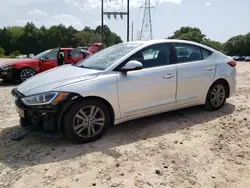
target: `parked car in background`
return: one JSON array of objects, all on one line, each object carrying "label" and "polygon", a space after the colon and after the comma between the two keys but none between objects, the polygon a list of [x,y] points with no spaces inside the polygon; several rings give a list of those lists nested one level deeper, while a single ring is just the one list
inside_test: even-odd
[{"label": "parked car in background", "polygon": [[180,40],[155,40],[143,42],[144,41],[123,43],[104,49],[89,58],[74,65],[67,65],[45,72],[34,77],[19,85],[17,88],[13,89],[12,93],[16,98],[17,111],[21,119],[21,125],[27,127],[49,131],[60,131],[70,140],[83,143],[94,141],[101,137],[104,133],[111,125],[146,116],[196,105],[203,105],[210,110],[217,110],[221,108],[227,99],[235,93],[236,87],[236,62],[231,58],[209,47],[197,43]]},{"label": "parked car in background", "polygon": [[34,58],[36,56],[33,54],[29,54],[28,57],[30,58]]},{"label": "parked car in background", "polygon": [[83,50],[76,48],[75,49],[71,48],[55,48],[57,49],[53,49],[47,50],[29,59],[28,58],[17,60],[15,60],[9,61],[0,65],[0,78],[4,80],[5,81],[15,81],[22,82],[35,75],[39,73],[43,72],[61,65],[68,64],[74,64],[88,57],[94,53],[88,52],[90,51]]},{"label": "parked car in background", "polygon": [[246,56],[245,59],[245,61],[250,61],[250,56]]},{"label": "parked car in background", "polygon": [[92,44],[89,44],[88,47],[88,51],[93,52],[91,53],[95,53],[103,49],[103,44],[101,43],[96,43]]},{"label": "parked car in background", "polygon": [[20,55],[16,56],[16,59],[24,59],[28,57],[27,55]]},{"label": "parked car in background", "polygon": [[93,43],[95,44],[90,44],[87,46],[79,46],[78,48],[89,51],[93,53],[95,53],[103,49],[103,44],[101,43]]},{"label": "parked car in background", "polygon": [[245,61],[245,56],[234,56],[233,60],[234,59],[236,61]]}]

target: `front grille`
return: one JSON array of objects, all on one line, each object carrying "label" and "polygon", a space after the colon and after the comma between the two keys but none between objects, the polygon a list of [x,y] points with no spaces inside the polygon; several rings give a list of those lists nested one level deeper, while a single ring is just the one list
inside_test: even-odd
[{"label": "front grille", "polygon": [[14,97],[19,98],[21,98],[25,96],[21,93],[15,88],[14,88],[11,93]]}]

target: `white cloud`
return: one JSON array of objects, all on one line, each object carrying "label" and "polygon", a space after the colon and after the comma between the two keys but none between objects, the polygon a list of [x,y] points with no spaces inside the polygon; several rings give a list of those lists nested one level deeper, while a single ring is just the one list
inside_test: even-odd
[{"label": "white cloud", "polygon": [[79,30],[83,29],[85,25],[83,23],[80,19],[72,15],[68,14],[56,14],[52,16],[51,15],[50,19],[45,19],[47,20],[40,21],[29,19],[22,19],[16,20],[17,25],[23,26],[24,25],[28,22],[32,22],[38,27],[42,26],[43,25],[47,27],[49,27],[53,25],[57,25],[62,24],[66,26],[67,27],[72,26],[77,29]]},{"label": "white cloud", "polygon": [[[126,9],[127,3],[127,1],[118,0],[116,1],[106,1],[106,4],[104,0],[104,9],[114,9],[118,10],[124,8]],[[86,11],[98,8],[100,7],[101,1],[99,0],[85,0],[84,7],[85,8],[81,8],[82,12],[84,10]],[[154,5],[157,3],[172,3],[181,4],[182,2],[182,0],[151,0],[152,5]],[[130,1],[130,7],[133,8],[137,8],[141,6],[146,1],[144,0],[134,0]],[[75,1],[73,0],[64,0],[67,1]]]},{"label": "white cloud", "polygon": [[6,1],[1,1],[1,7],[8,6],[14,6],[25,5],[27,6],[33,4],[44,4],[54,2],[58,2],[61,0],[14,0],[16,1],[12,0],[4,0]]},{"label": "white cloud", "polygon": [[[91,24],[91,26],[96,27],[100,25],[101,25],[101,21],[92,21]],[[104,19],[104,23],[106,26],[107,23]]]},{"label": "white cloud", "polygon": [[80,4],[75,0],[64,0],[64,3],[70,4],[75,6],[79,6]]},{"label": "white cloud", "polygon": [[47,16],[48,15],[47,12],[44,12],[38,9],[34,9],[30,11],[28,11],[29,16],[30,15],[41,16]]},{"label": "white cloud", "polygon": [[77,29],[83,29],[84,26],[81,20],[78,18],[74,16],[67,14],[59,14],[61,15],[56,15],[52,16],[52,20],[50,21],[48,21],[46,25],[54,25],[54,24],[58,25],[60,23],[66,26],[66,27],[71,26],[75,27]]},{"label": "white cloud", "polygon": [[211,4],[212,3],[208,2],[207,1],[206,6],[211,6]]},{"label": "white cloud", "polygon": [[31,22],[35,24],[36,26],[40,27],[41,25],[41,23],[37,21],[33,20],[27,20],[29,19],[25,20],[16,20],[16,23],[21,26],[25,25],[27,22]]},{"label": "white cloud", "polygon": [[94,8],[100,7],[100,3],[101,5],[100,0],[86,0],[85,5],[84,3],[84,8],[87,10],[92,9],[96,9]]},{"label": "white cloud", "polygon": [[169,2],[179,4],[183,3],[182,2],[182,0],[158,0],[163,3],[164,2]]}]

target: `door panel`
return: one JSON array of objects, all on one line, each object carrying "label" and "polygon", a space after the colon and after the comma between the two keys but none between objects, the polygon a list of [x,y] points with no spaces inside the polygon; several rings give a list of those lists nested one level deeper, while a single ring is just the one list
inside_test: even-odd
[{"label": "door panel", "polygon": [[76,48],[77,49],[68,50],[68,54],[67,52],[68,55],[67,60],[64,62],[67,64],[73,64],[78,62],[82,60],[83,60],[83,55],[80,49]]},{"label": "door panel", "polygon": [[40,66],[41,70],[44,71],[54,68],[58,66],[58,59],[57,59],[58,57],[59,49],[54,49],[45,56],[45,60],[43,61],[41,61]]},{"label": "door panel", "polygon": [[[118,90],[121,113],[121,117],[126,117],[148,112],[170,107],[175,105],[176,101],[175,94],[176,96],[176,65],[167,65],[167,66],[151,68],[137,71],[133,71],[126,73],[119,73],[118,82]],[[168,76],[171,74],[173,76]]]},{"label": "door panel", "polygon": [[57,67],[57,59],[49,59],[45,60],[40,63],[41,67],[41,70],[44,71]]},{"label": "door panel", "polygon": [[205,99],[208,89],[212,84],[215,73],[216,68],[216,64],[213,55],[204,57],[201,52],[201,48],[197,46],[191,45],[186,45],[178,44],[178,49],[175,48],[176,54],[178,78],[177,85],[177,101],[178,105],[189,103],[199,103]]},{"label": "door panel", "polygon": [[179,104],[184,103],[193,102],[201,100],[203,100],[207,93],[206,93],[208,89],[211,85],[212,84],[215,72],[215,64],[208,61],[198,61],[196,62],[192,62],[188,63],[180,64],[177,65],[178,77],[177,96],[177,100]]}]

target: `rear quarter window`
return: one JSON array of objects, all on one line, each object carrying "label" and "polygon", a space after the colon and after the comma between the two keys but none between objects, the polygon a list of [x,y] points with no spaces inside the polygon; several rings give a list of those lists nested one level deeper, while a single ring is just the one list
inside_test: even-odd
[{"label": "rear quarter window", "polygon": [[207,59],[212,53],[212,52],[206,49],[202,48],[201,49],[203,59]]}]

